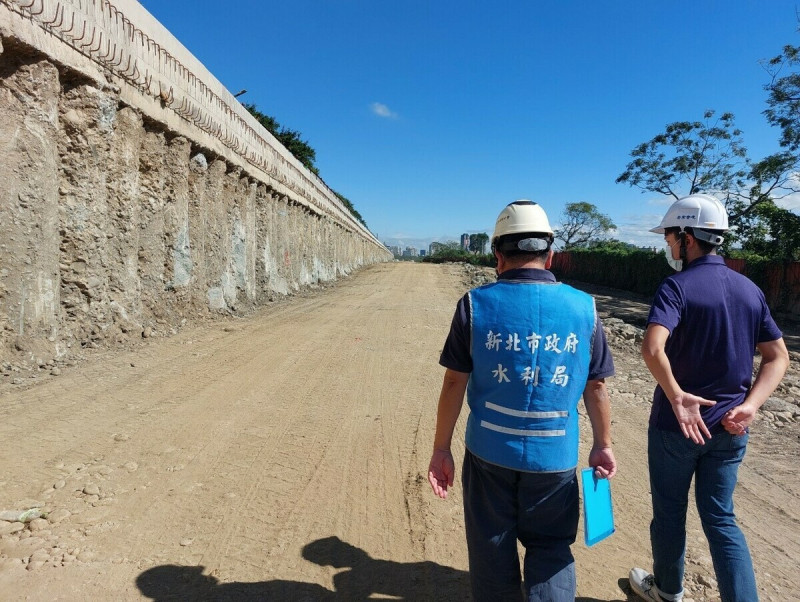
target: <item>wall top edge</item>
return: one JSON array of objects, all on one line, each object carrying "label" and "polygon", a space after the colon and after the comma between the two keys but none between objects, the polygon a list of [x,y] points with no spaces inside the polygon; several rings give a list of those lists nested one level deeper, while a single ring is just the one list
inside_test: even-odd
[{"label": "wall top edge", "polygon": [[[287,196],[310,206],[379,246],[385,248],[364,225],[354,218],[323,180],[308,170],[266,130],[255,119],[217,78],[151,14],[137,0],[0,0],[0,31],[6,35],[37,28],[40,32],[28,31],[28,42],[56,60],[63,59],[63,51],[80,54],[94,64],[94,72],[88,75],[96,79],[111,72],[117,79],[138,91],[151,116],[154,98],[167,111],[220,142],[222,146],[287,191]],[[67,60],[69,66],[86,67],[85,61]],[[41,32],[52,34],[60,45],[45,39]],[[135,93],[125,95],[127,101],[137,103]]]}]

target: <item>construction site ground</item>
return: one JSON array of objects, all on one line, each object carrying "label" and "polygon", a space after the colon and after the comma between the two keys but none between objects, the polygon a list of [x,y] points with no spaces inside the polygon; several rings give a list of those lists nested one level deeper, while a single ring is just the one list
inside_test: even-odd
[{"label": "construction site ground", "polygon": [[[376,600],[469,600],[468,568],[459,480],[446,501],[433,496],[426,478],[443,369],[437,362],[457,301],[484,273],[455,264],[377,264],[343,280],[278,301],[247,316],[189,323],[171,337],[148,339],[126,348],[97,349],[65,369],[34,373],[0,388],[0,511],[7,520],[0,520],[0,600]],[[647,299],[593,287],[615,357],[616,376],[608,380],[613,410],[613,440],[620,471],[611,483],[617,532],[589,549],[583,543],[582,524],[575,547],[579,601],[633,601],[626,580],[631,566],[651,567],[649,528],[651,513],[646,455],[646,428],[654,382],[638,355]],[[787,332],[793,359],[790,372],[753,427],[735,498],[737,515],[751,548],[762,600],[800,600],[796,574],[800,563],[800,414],[796,332]],[[719,600],[707,546],[694,506],[689,504],[686,600]],[[581,464],[586,462],[591,432],[582,409]],[[453,446],[458,463],[463,456],[464,407]],[[20,523],[13,514],[34,508],[44,516]]]}]

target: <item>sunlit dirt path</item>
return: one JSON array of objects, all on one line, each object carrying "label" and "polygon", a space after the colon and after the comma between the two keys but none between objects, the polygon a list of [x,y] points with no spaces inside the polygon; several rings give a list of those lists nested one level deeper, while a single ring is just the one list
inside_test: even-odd
[{"label": "sunlit dirt path", "polygon": [[[442,372],[437,362],[456,301],[469,288],[461,266],[395,263],[373,266],[333,286],[272,305],[247,318],[201,324],[132,351],[100,353],[58,377],[0,397],[0,512],[34,504],[49,513],[18,531],[20,523],[0,522],[0,600],[362,600],[368,598],[419,600],[465,600],[469,598],[459,484],[445,502],[433,497],[425,480]],[[579,600],[628,600],[623,581],[632,565],[650,566],[648,528],[650,512],[645,453],[645,428],[652,382],[639,359],[633,342],[612,338],[619,375],[609,381],[614,411],[614,441],[621,472],[612,482],[618,532],[590,549],[576,542]],[[800,557],[800,488],[797,477],[797,424],[778,430],[754,430],[754,442],[743,467],[736,508],[750,540],[764,599],[796,600],[795,577]],[[696,516],[691,516],[687,574],[696,586],[694,600],[718,599],[702,582],[714,577]],[[462,431],[453,449],[458,459],[463,455]],[[589,433],[584,417],[583,441]]]}]

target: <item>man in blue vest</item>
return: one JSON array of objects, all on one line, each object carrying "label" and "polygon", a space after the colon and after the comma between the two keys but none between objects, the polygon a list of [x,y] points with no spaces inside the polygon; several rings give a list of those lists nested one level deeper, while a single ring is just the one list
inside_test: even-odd
[{"label": "man in blue vest", "polygon": [[[491,244],[497,260],[498,282],[471,290],[459,301],[440,361],[446,370],[439,400],[434,448],[429,467],[429,481],[435,494],[444,499],[456,473],[450,444],[466,391],[470,413],[467,425],[462,481],[472,595],[475,601],[574,601],[576,588],[574,560],[570,548],[576,537],[579,511],[579,499],[576,469],[578,462],[578,401],[583,396],[595,439],[588,460],[599,478],[612,477],[617,470],[610,437],[610,405],[604,379],[614,373],[613,361],[591,296],[557,281],[551,272],[553,233],[543,208],[529,200],[510,203],[498,217]],[[525,547],[523,587],[516,541]]]},{"label": "man in blue vest", "polygon": [[[781,381],[790,361],[782,336],[771,316],[762,292],[746,277],[728,268],[716,250],[729,226],[727,212],[718,199],[704,194],[694,194],[674,202],[653,232],[662,233],[668,246],[667,259],[678,272],[664,280],[655,294],[642,347],[643,359],[659,385],[655,389],[648,431],[648,456],[653,514],[650,530],[653,559],[653,574],[637,567],[630,571],[630,587],[643,599],[657,602],[682,600],[686,535],[685,526],[690,484],[694,477],[696,505],[709,546],[722,602],[751,602],[759,600],[749,548],[734,516],[733,494],[748,439],[748,429],[756,412]],[[760,367],[754,382],[752,377],[755,348],[761,353]]]}]

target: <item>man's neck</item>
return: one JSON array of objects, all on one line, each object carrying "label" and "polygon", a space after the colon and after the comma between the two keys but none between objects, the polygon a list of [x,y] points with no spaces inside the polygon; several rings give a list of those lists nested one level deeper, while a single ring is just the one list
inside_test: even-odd
[{"label": "man's neck", "polygon": [[717,256],[716,249],[713,249],[707,253],[705,253],[699,250],[687,249],[687,262],[691,263],[697,259],[702,257],[711,256]]},{"label": "man's neck", "polygon": [[538,269],[542,270],[546,269],[544,262],[536,261],[529,261],[527,262],[521,262],[517,264],[506,265],[500,273],[516,269]]}]

